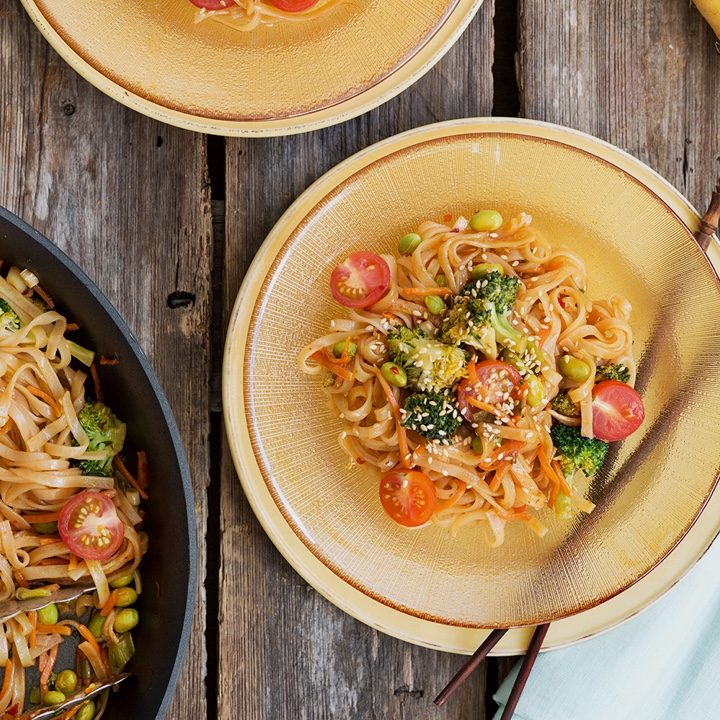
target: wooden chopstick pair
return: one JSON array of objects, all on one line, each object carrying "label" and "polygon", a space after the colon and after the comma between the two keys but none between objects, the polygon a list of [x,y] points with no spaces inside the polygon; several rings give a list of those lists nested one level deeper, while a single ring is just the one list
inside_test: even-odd
[{"label": "wooden chopstick pair", "polygon": [[[551,623],[545,623],[537,626],[523,661],[500,720],[511,720],[513,714]],[[505,634],[508,629],[494,629],[483,643],[463,665],[453,678],[433,701],[438,707],[442,707],[490,652]],[[708,209],[701,222],[699,230],[695,234],[695,238],[702,251],[706,252],[713,234],[717,231],[720,220],[720,178],[719,178]]]}]

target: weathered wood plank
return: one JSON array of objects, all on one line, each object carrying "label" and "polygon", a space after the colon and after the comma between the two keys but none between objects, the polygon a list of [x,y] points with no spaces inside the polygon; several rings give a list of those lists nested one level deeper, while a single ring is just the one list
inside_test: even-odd
[{"label": "weathered wood plank", "polygon": [[[220,592],[220,629],[218,707],[220,719],[285,718],[316,720],[462,717],[468,720],[486,718],[484,667],[442,711],[431,702],[462,662],[459,657],[415,647],[370,629],[338,610],[306,584],[284,560],[270,543],[246,502],[225,445],[223,452],[221,513],[222,530]],[[492,103],[492,36],[493,0],[485,0],[484,6],[453,50],[424,78],[391,102],[357,119],[315,133],[287,138],[228,141],[226,184],[227,233],[224,298],[226,319],[245,271],[263,239],[288,205],[316,178],[348,156],[374,142],[407,129],[432,122],[459,117],[490,114]],[[282,168],[282,172],[265,172],[270,167]]]},{"label": "weathered wood plank", "polygon": [[613,0],[607,3],[590,0],[520,0],[520,24],[519,79],[523,116],[554,122],[586,131],[621,147],[653,167],[704,213],[720,169],[720,56],[715,46],[716,38],[697,10],[687,0]]},{"label": "weathered wood plank", "polygon": [[[209,417],[208,406],[211,244],[211,226],[204,137],[168,127],[137,114],[107,98],[70,69],[47,44],[15,0],[0,1],[0,202],[53,240],[85,270],[126,319],[160,377],[180,427],[195,484],[199,547],[200,591],[191,645],[169,718],[205,718],[205,624],[203,593],[207,515],[206,486],[209,474]],[[167,304],[168,295],[177,290],[193,293],[195,303],[173,311]]]}]

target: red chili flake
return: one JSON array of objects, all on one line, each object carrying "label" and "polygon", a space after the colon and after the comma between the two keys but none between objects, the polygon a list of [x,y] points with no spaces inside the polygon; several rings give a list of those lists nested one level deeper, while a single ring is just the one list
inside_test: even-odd
[{"label": "red chili flake", "polygon": [[454,233],[458,233],[460,232],[459,228],[454,228],[450,231]]},{"label": "red chili flake", "polygon": [[19,711],[19,703],[15,703],[13,706],[6,711],[6,714],[13,716],[17,715]]},{"label": "red chili flake", "polygon": [[448,213],[443,216],[443,220],[444,222],[448,222],[452,219],[452,215]]},{"label": "red chili flake", "polygon": [[356,462],[361,465],[365,463],[366,461],[363,459],[359,457],[357,459],[356,457]]},{"label": "red chili flake", "polygon": [[561,308],[565,308],[565,304],[562,297],[558,296],[558,302]]}]

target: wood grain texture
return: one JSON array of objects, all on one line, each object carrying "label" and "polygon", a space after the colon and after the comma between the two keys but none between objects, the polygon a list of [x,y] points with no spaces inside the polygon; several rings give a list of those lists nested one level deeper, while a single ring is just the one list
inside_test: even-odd
[{"label": "wood grain texture", "polygon": [[[0,204],[19,215],[63,249],[97,284],[128,323],[155,368],[177,419],[194,479],[198,528],[200,581],[195,624],[184,671],[168,718],[205,717],[204,675],[206,671],[204,595],[205,543],[207,519],[206,484],[209,473],[209,411],[208,407],[211,243],[211,217],[207,181],[204,137],[164,126],[111,101],[70,69],[48,45],[15,0],[0,0]],[[167,304],[167,296],[178,289],[193,293],[193,305],[172,311]]]},{"label": "wood grain texture", "polygon": [[583,130],[617,145],[649,165],[683,193],[703,214],[720,171],[720,56],[716,47],[716,38],[695,7],[685,0],[613,0],[605,3],[588,0],[519,0],[520,13],[518,66],[522,113],[527,117],[558,123]]},{"label": "wood grain texture", "polygon": [[[335,608],[312,588],[286,563],[268,539],[245,500],[226,445],[223,449],[221,512],[220,624],[218,713],[221,720],[288,718],[295,720],[339,720],[343,718],[414,719],[457,717],[472,720],[486,718],[485,665],[441,711],[431,702],[462,663],[462,658],[413,646],[374,631]],[[492,38],[493,0],[486,0],[479,13],[454,48],[418,83],[384,106],[347,123],[306,135],[262,140],[229,140],[227,144],[226,201],[227,215],[224,296],[226,320],[244,274],[259,245],[285,209],[309,184],[346,157],[377,141],[407,129],[442,120],[490,114],[492,103]],[[259,172],[272,166],[278,172]]]}]

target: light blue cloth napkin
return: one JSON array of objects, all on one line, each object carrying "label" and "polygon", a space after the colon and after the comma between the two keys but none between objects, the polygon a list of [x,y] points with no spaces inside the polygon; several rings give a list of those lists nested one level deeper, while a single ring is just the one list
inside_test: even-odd
[{"label": "light blue cloth napkin", "polygon": [[[539,654],[513,716],[513,720],[717,720],[720,716],[720,541],[716,541],[688,576],[646,611],[613,630],[573,646]],[[499,720],[519,669],[519,663],[493,697],[502,706],[493,720]]]}]

